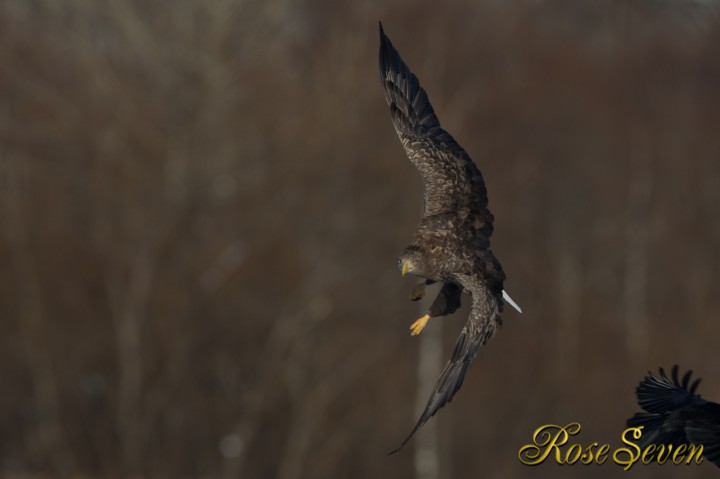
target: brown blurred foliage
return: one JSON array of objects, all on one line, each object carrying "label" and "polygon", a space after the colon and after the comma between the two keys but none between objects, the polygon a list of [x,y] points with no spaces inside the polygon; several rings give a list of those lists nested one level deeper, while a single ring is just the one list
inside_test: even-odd
[{"label": "brown blurred foliage", "polygon": [[[394,134],[377,76],[377,19],[426,88],[442,122],[484,170],[496,224],[493,247],[508,276],[506,288],[524,308],[523,316],[507,311],[503,330],[480,354],[456,400],[438,415],[442,477],[615,477],[624,473],[617,465],[529,468],[518,463],[517,452],[540,424],[582,422],[581,442],[618,442],[625,419],[635,411],[634,387],[647,370],[678,363],[705,378],[700,393],[719,401],[720,266],[720,19],[711,4],[674,1],[462,1],[451,3],[290,1],[142,2],[134,0],[0,1],[0,360],[0,474],[4,477],[93,477],[352,478],[413,476],[412,444],[398,456],[386,457],[412,427],[417,342],[406,331],[419,310],[406,299],[412,282],[400,280],[395,256],[407,243],[420,215],[422,186]],[[464,312],[429,325],[443,330],[449,348],[466,317]],[[679,474],[677,467],[637,467],[640,477]],[[714,472],[709,464],[681,471],[684,477],[702,477]]]}]

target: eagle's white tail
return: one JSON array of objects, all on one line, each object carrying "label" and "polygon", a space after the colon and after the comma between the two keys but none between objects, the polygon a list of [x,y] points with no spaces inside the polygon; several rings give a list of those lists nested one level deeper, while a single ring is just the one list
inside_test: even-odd
[{"label": "eagle's white tail", "polygon": [[522,309],[519,306],[509,295],[505,290],[502,291],[503,299],[509,304],[520,313],[522,313]]}]

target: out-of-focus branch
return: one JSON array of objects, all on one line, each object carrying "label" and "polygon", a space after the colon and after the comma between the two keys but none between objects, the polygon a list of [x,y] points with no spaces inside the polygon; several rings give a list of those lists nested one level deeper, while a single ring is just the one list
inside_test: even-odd
[{"label": "out-of-focus branch", "polygon": [[651,208],[652,184],[650,158],[645,154],[645,161],[640,161],[633,167],[634,173],[631,174],[628,191],[626,225],[625,229],[626,235],[624,301],[626,337],[626,347],[631,359],[631,363],[639,366],[647,353],[650,333],[647,311],[648,241]]},{"label": "out-of-focus branch", "polygon": [[[417,376],[417,383],[415,397],[414,420],[420,417],[427,403],[429,397],[442,370],[442,355],[443,351],[442,338],[442,327],[444,318],[433,320],[433,324],[425,328],[418,338],[419,346],[416,372]],[[441,477],[440,444],[438,421],[437,417],[423,425],[423,430],[414,437],[414,455],[413,460],[414,474],[417,479],[437,479]],[[440,285],[436,284],[426,287],[426,295],[419,303],[419,316],[424,315],[439,291]]]},{"label": "out-of-focus branch", "polygon": [[573,229],[567,217],[556,218],[555,231],[556,256],[555,261],[555,276],[558,299],[558,320],[555,324],[556,328],[557,347],[554,359],[555,376],[561,385],[572,382],[577,374],[577,362],[579,354],[580,324],[581,290],[583,281],[580,256],[580,247],[577,243],[576,236],[572,234]]},{"label": "out-of-focus branch", "polygon": [[142,421],[143,365],[143,353],[141,347],[142,336],[141,331],[150,290],[153,273],[152,260],[147,245],[143,245],[133,256],[130,266],[129,279],[125,283],[120,272],[110,267],[106,274],[106,288],[110,301],[113,323],[115,327],[115,335],[118,359],[117,363],[119,372],[116,423],[120,434],[123,463],[130,473],[135,473],[139,467],[148,424]]},{"label": "out-of-focus branch", "polygon": [[74,465],[72,454],[67,446],[61,420],[61,407],[58,381],[54,371],[58,364],[52,356],[51,343],[46,322],[41,281],[38,275],[35,255],[29,242],[28,225],[28,216],[24,214],[21,196],[18,189],[23,177],[31,172],[22,170],[19,160],[0,150],[0,186],[2,207],[2,215],[7,242],[12,252],[10,256],[18,294],[17,301],[23,337],[26,347],[26,358],[33,385],[34,425],[34,433],[39,447],[37,453],[50,461],[57,473],[64,477],[73,475]]}]

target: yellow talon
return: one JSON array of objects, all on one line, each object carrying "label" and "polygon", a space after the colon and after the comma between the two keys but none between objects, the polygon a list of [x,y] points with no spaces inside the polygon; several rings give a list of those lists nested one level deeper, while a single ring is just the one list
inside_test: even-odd
[{"label": "yellow talon", "polygon": [[427,314],[417,320],[410,326],[411,334],[413,336],[419,335],[426,325],[431,315]]}]

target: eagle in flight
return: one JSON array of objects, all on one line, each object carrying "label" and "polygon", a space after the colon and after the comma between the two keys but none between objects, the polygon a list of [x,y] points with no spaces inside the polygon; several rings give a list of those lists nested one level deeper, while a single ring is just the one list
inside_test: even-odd
[{"label": "eagle in flight", "polygon": [[410,273],[424,279],[411,293],[411,300],[423,297],[425,285],[441,282],[443,287],[425,315],[411,325],[411,335],[418,335],[431,318],[453,314],[460,306],[461,295],[465,290],[473,298],[469,317],[456,343],[450,359],[443,371],[420,418],[411,433],[393,453],[398,452],[423,425],[441,408],[451,400],[462,384],[468,369],[476,356],[479,348],[492,338],[500,325],[504,299],[519,311],[521,310],[503,290],[505,275],[500,264],[490,249],[490,240],[493,230],[493,217],[488,208],[487,192],[481,172],[461,146],[441,127],[426,93],[386,36],[380,23],[380,48],[379,55],[380,77],[393,124],[408,157],[421,174],[424,184],[424,213],[410,243],[399,256],[398,265],[403,275]]},{"label": "eagle in flight", "polygon": [[720,467],[720,404],[705,400],[695,393],[700,381],[696,380],[691,384],[692,371],[688,371],[680,380],[678,373],[678,366],[674,365],[669,379],[662,367],[659,371],[659,377],[650,373],[637,385],[636,392],[638,404],[646,412],[639,412],[627,421],[628,427],[644,426],[638,445],[643,449],[651,444],[679,446],[681,444],[703,445],[703,457]]}]

